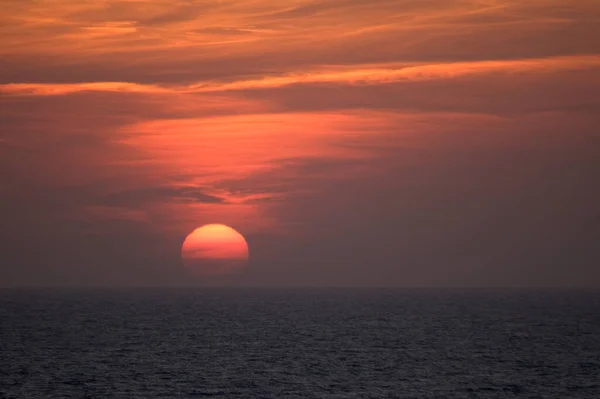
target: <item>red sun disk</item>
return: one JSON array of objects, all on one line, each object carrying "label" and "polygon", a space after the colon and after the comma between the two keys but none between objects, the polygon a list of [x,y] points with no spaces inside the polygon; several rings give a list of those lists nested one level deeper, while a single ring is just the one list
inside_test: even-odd
[{"label": "red sun disk", "polygon": [[242,235],[232,228],[221,224],[209,224],[196,229],[187,236],[183,244],[181,252],[184,265],[192,274],[200,276],[207,275],[215,275],[230,274],[238,271],[242,269],[247,265],[248,257],[248,247],[246,241]]}]

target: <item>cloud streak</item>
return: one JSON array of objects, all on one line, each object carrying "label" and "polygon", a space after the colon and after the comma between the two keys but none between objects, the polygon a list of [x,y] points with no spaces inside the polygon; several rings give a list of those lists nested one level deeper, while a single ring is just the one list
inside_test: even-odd
[{"label": "cloud streak", "polygon": [[47,83],[17,83],[0,85],[0,93],[7,95],[41,95],[45,96],[70,94],[80,92],[137,93],[162,94],[182,94],[271,89],[300,84],[379,85],[393,83],[450,79],[464,76],[488,74],[538,73],[565,71],[573,71],[600,68],[600,56],[583,55],[575,56],[512,60],[500,60],[411,65],[399,65],[395,63],[347,67],[339,66],[332,66],[305,72],[263,76],[259,78],[233,81],[216,81],[198,82],[187,85],[169,85],[143,84],[127,82],[92,82],[59,84]]},{"label": "cloud streak", "polygon": [[[600,80],[600,4],[594,0],[455,0],[189,0],[105,0],[98,2],[5,0],[0,18],[0,189],[0,233],[22,239],[5,241],[8,247],[63,236],[67,254],[76,240],[91,233],[117,238],[125,254],[161,259],[160,240],[178,264],[181,239],[201,223],[226,223],[247,234],[258,263],[271,255],[277,267],[291,258],[300,259],[297,277],[312,267],[314,280],[357,273],[355,282],[361,283],[371,275],[407,277],[395,269],[411,258],[444,268],[450,275],[454,244],[470,254],[478,246],[482,254],[502,252],[506,236],[538,237],[545,228],[523,226],[523,218],[544,206],[552,213],[595,215],[599,194],[594,192],[598,154],[597,135]],[[109,254],[115,243],[95,244],[87,244],[100,265],[119,265],[118,257]],[[337,272],[321,259],[340,260],[339,253],[373,265],[369,272],[342,261]],[[291,234],[297,250],[284,249],[291,244],[281,233]],[[493,198],[506,199],[504,211]],[[25,280],[36,271],[22,269]],[[569,200],[557,205],[557,194]],[[0,264],[14,264],[2,257]]]}]

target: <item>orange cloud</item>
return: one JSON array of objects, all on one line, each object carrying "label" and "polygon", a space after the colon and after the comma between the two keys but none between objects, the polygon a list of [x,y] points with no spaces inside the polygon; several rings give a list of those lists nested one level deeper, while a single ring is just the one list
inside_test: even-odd
[{"label": "orange cloud", "polygon": [[126,93],[170,93],[172,90],[155,85],[140,84],[125,82],[91,82],[87,83],[48,84],[26,83],[15,83],[0,85],[0,93],[12,95],[62,95],[80,92],[103,92]]},{"label": "orange cloud", "polygon": [[[22,120],[10,129],[10,138],[0,137],[3,146],[26,142],[31,148],[43,148],[44,163],[28,172],[55,182],[75,184],[111,180],[114,192],[146,187],[188,185],[223,199],[222,203],[202,203],[165,198],[139,204],[140,213],[116,207],[86,209],[97,217],[150,221],[170,229],[203,220],[272,229],[276,222],[265,215],[269,200],[286,200],[286,196],[306,190],[303,181],[344,178],[353,162],[376,160],[369,146],[388,149],[407,144],[404,132],[494,130],[499,120],[478,121],[465,104],[486,103],[485,112],[493,113],[503,99],[488,82],[530,90],[516,75],[541,76],[549,82],[562,72],[595,73],[600,64],[596,37],[600,37],[600,29],[593,17],[598,9],[596,1],[567,2],[560,0],[464,0],[452,1],[338,0],[322,1],[300,0],[202,0],[198,1],[144,0],[85,2],[70,0],[31,2],[7,0],[0,18],[0,96]],[[419,101],[453,106],[427,109],[452,109],[452,118],[429,113],[416,121],[390,113],[344,108],[347,91],[319,90],[325,88],[381,86],[405,82],[443,82],[432,92],[412,84],[410,96],[400,92],[353,91],[358,100],[351,106],[384,109],[404,95],[405,110]],[[258,100],[260,91],[302,85],[319,85],[310,98],[283,104],[288,98],[272,96]],[[478,93],[458,92],[446,81],[471,76],[483,78],[468,87]],[[555,102],[538,101],[551,108],[587,106],[585,97],[568,103],[562,95]],[[320,110],[334,103],[336,110],[328,112],[302,112],[293,108],[303,101]],[[324,159],[348,167],[335,175],[325,164]],[[323,104],[312,105],[315,97],[323,97]]]},{"label": "orange cloud", "polygon": [[[168,69],[170,79],[184,74],[187,82],[196,73],[216,77],[232,68],[231,77],[238,81],[246,74],[268,76],[267,72],[298,70],[302,73],[322,65],[353,65],[404,61],[410,63],[421,60],[458,61],[462,60],[527,59],[549,56],[597,53],[597,44],[592,38],[600,34],[597,22],[591,17],[599,11],[595,0],[566,3],[560,0],[500,1],[475,0],[406,2],[387,0],[331,0],[327,1],[289,0],[282,2],[268,0],[180,1],[153,0],[84,2],[69,0],[46,2],[27,2],[8,0],[0,17],[0,56],[39,69],[41,56],[45,66],[91,69],[103,64],[136,69],[139,75],[154,77]],[[222,68],[206,67],[207,63],[220,63]]]},{"label": "orange cloud", "polygon": [[125,137],[117,141],[121,144],[134,147],[148,156],[139,162],[152,162],[158,165],[161,172],[169,174],[175,171],[181,171],[198,176],[196,183],[201,181],[203,185],[213,184],[223,179],[243,178],[259,171],[272,168],[280,158],[317,157],[321,156],[351,158],[360,157],[362,152],[349,148],[337,148],[333,143],[355,135],[364,126],[380,126],[381,116],[376,113],[351,114],[315,113],[291,113],[289,114],[258,114],[177,120],[160,120],[143,122],[124,128],[121,132]]},{"label": "orange cloud", "polygon": [[322,67],[311,71],[277,75],[266,75],[256,79],[229,81],[216,81],[198,82],[184,86],[170,85],[153,85],[122,82],[99,82],[58,84],[46,83],[21,83],[0,85],[0,93],[11,95],[61,95],[79,92],[153,93],[178,94],[269,89],[298,84],[325,84],[376,85],[409,81],[423,81],[454,78],[468,75],[522,73],[537,73],[594,69],[600,67],[600,56],[576,56],[496,61],[482,61],[411,65],[404,65],[396,63],[348,66],[336,66]]},{"label": "orange cloud", "polygon": [[[184,231],[194,228],[198,221],[230,224],[251,232],[286,231],[268,210],[274,205],[307,192],[318,181],[359,176],[362,172],[352,166],[370,159],[373,155],[368,147],[362,148],[360,143],[374,142],[389,131],[392,124],[397,123],[397,115],[379,112],[356,111],[343,113],[308,112],[304,113],[274,113],[218,116],[198,118],[142,121],[120,129],[114,143],[130,148],[138,157],[118,163],[120,168],[144,170],[145,179],[170,187],[175,187],[184,184],[189,187],[200,187],[203,193],[223,200],[219,202],[173,201],[169,198],[144,204],[143,208],[153,222],[164,227],[165,231],[175,230]],[[331,165],[341,164],[339,171],[333,171]]]},{"label": "orange cloud", "polygon": [[189,86],[188,91],[201,92],[274,88],[295,84],[328,83],[363,85],[372,85],[410,81],[421,81],[452,78],[469,75],[496,73],[525,73],[553,71],[587,69],[600,67],[600,56],[574,56],[572,57],[559,57],[540,59],[533,59],[498,61],[486,61],[464,62],[400,66],[396,64],[383,64],[366,66],[344,67],[331,67],[304,73],[297,73],[278,76],[266,76],[260,79],[229,82],[201,83]]}]

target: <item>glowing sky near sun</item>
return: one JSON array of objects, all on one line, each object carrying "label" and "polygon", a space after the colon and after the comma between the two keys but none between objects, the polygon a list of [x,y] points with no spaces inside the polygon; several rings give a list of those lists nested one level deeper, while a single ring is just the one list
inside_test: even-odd
[{"label": "glowing sky near sun", "polygon": [[[398,224],[406,225],[404,261],[425,264],[430,251],[457,265],[485,265],[488,258],[467,245],[471,236],[484,237],[486,219],[510,220],[512,208],[525,207],[531,219],[514,218],[519,234],[509,233],[509,226],[478,246],[494,254],[518,253],[520,243],[501,240],[506,236],[537,240],[536,228],[550,232],[542,213],[557,215],[564,227],[586,218],[596,197],[586,180],[593,170],[573,162],[592,164],[596,154],[600,82],[600,3],[594,0],[571,2],[559,0],[373,0],[225,0],[37,1],[7,0],[0,18],[0,175],[5,229],[24,243],[35,230],[41,242],[62,241],[47,247],[61,247],[80,263],[89,256],[69,249],[110,247],[108,237],[119,236],[127,246],[106,254],[110,258],[175,259],[181,239],[196,227],[216,221],[239,228],[256,247],[256,259],[276,263],[292,257],[315,263],[314,270],[290,267],[289,276],[264,267],[264,279],[330,280],[341,274],[351,281],[417,280],[430,275],[473,275],[473,270],[424,272],[423,276],[394,270],[340,272],[348,253],[363,248],[354,258],[399,257],[388,250]],[[84,280],[103,271],[63,273]],[[548,173],[557,176],[555,183],[533,184]],[[6,271],[16,282],[29,273]],[[422,241],[437,249],[418,253]],[[564,192],[578,193],[573,200],[561,199]],[[8,245],[7,253],[21,253],[17,245]],[[562,239],[547,236],[549,248]],[[523,200],[515,206],[511,201],[513,193]],[[367,231],[395,231],[382,236]],[[329,267],[312,262],[325,258]],[[62,225],[59,234],[47,226]],[[526,248],[546,247],[536,241]]]}]

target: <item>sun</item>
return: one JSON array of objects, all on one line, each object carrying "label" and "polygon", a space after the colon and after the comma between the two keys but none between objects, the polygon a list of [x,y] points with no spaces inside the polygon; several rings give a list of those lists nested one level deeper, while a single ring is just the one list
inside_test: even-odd
[{"label": "sun", "polygon": [[235,273],[246,267],[248,262],[249,254],[248,246],[246,240],[239,232],[232,228],[222,224],[207,224],[196,229],[187,236],[182,246],[181,253],[183,262],[187,269],[193,274],[199,276],[222,275]]}]

